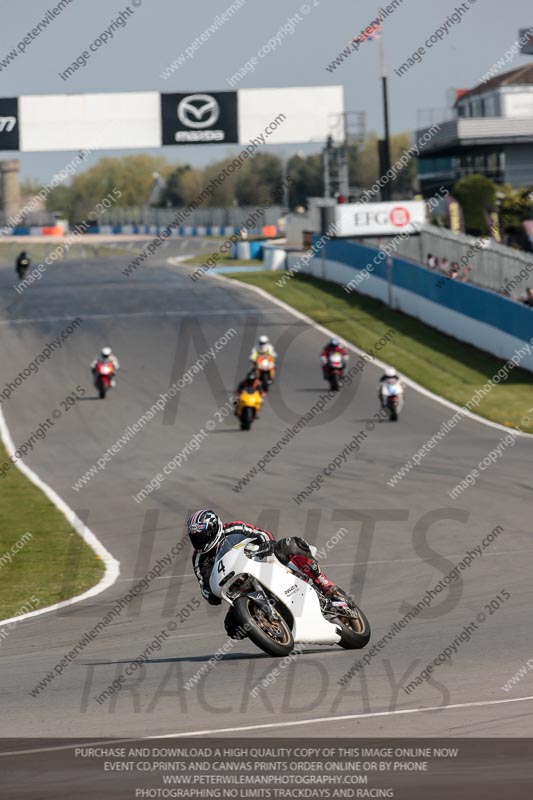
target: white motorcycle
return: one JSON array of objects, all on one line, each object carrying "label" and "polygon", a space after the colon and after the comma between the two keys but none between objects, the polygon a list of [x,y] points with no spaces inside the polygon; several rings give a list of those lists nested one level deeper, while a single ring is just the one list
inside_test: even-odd
[{"label": "white motorcycle", "polygon": [[381,385],[380,390],[382,402],[384,406],[388,411],[390,421],[397,421],[400,413],[403,407],[403,389],[400,383],[396,380],[387,380]]},{"label": "white motorcycle", "polygon": [[295,644],[338,645],[347,649],[360,649],[368,643],[371,633],[368,621],[363,613],[351,600],[333,600],[321,595],[301,575],[295,566],[282,564],[275,555],[261,556],[259,546],[251,539],[236,534],[227,536],[219,551],[210,578],[210,588],[214,594],[232,606],[240,627],[247,633],[248,638],[262,650],[272,656],[285,656],[291,653]]}]

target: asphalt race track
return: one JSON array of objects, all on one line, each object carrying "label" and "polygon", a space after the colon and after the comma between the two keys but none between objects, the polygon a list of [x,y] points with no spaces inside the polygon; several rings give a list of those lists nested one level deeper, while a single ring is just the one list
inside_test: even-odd
[{"label": "asphalt race track", "polygon": [[[47,363],[20,386],[3,408],[13,438],[18,445],[80,384],[88,394],[58,420],[25,461],[63,497],[121,563],[121,577],[109,590],[82,604],[20,623],[2,643],[0,683],[4,736],[135,737],[203,732],[260,736],[531,736],[531,672],[507,693],[501,687],[532,655],[531,441],[523,437],[455,501],[446,494],[506,436],[503,431],[466,419],[393,489],[386,482],[454,412],[411,389],[400,423],[369,424],[376,410],[377,367],[367,365],[362,376],[336,398],[238,493],[231,489],[325,391],[317,358],[325,335],[249,289],[210,275],[191,282],[192,269],[155,260],[129,278],[121,274],[124,260],[109,261],[72,261],[53,267],[21,296],[14,293],[12,268],[0,270],[2,388],[78,315],[84,321]],[[323,564],[328,576],[355,594],[371,621],[374,643],[498,525],[504,529],[460,577],[377,653],[368,667],[342,686],[337,683],[362,653],[313,646],[284,665],[275,681],[253,699],[249,692],[279,664],[246,641],[233,643],[194,688],[183,686],[227,642],[220,609],[202,605],[186,614],[184,610],[200,594],[191,570],[189,546],[182,546],[174,562],[87,646],[83,654],[34,697],[29,693],[76,643],[183,535],[187,515],[198,507],[213,507],[226,519],[241,519],[271,528],[276,535],[300,534],[329,551]],[[265,330],[280,352],[279,378],[251,432],[240,432],[232,415],[216,414],[244,373],[254,337]],[[231,327],[237,331],[195,379],[78,491],[71,487],[122,434]],[[123,366],[117,388],[106,401],[96,400],[88,365],[103,344],[111,343]],[[402,689],[481,613],[486,617],[470,639],[409,695]],[[367,425],[360,449],[300,505],[292,499]],[[140,504],[132,498],[203,429],[208,431],[197,450]],[[98,703],[95,699],[158,635],[163,645],[112,699]],[[511,596],[494,611],[484,608],[503,591]]]}]

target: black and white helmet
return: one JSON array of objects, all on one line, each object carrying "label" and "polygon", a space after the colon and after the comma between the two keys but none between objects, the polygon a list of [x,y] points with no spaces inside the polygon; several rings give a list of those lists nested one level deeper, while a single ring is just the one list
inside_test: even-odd
[{"label": "black and white helmet", "polygon": [[223,536],[223,524],[221,519],[214,511],[207,509],[197,511],[190,516],[187,525],[187,529],[190,540],[195,550],[205,553],[217,546]]},{"label": "black and white helmet", "polygon": [[259,353],[265,353],[267,350],[269,344],[270,344],[268,336],[263,334],[259,336],[258,341],[257,349]]},{"label": "black and white helmet", "polygon": [[111,347],[107,346],[103,347],[101,352],[101,356],[103,359],[107,359],[111,356],[112,352],[112,351]]}]

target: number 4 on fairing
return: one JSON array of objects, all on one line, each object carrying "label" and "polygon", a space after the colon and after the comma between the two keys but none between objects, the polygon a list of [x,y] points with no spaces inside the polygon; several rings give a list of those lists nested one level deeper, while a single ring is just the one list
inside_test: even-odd
[{"label": "number 4 on fairing", "polygon": [[226,571],[223,560],[220,560],[218,564],[218,568],[216,572],[225,574]]}]

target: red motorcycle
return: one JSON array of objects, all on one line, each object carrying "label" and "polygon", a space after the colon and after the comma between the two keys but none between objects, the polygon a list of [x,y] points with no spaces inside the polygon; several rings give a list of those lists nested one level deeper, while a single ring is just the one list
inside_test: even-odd
[{"label": "red motorcycle", "polygon": [[113,364],[108,361],[98,361],[94,368],[95,381],[95,385],[98,390],[100,399],[105,399],[107,392],[113,387],[113,378],[115,374],[115,370]]},{"label": "red motorcycle", "polygon": [[333,351],[328,354],[326,368],[326,376],[330,384],[331,391],[339,391],[342,379],[344,377],[345,363],[345,359],[341,353]]}]

